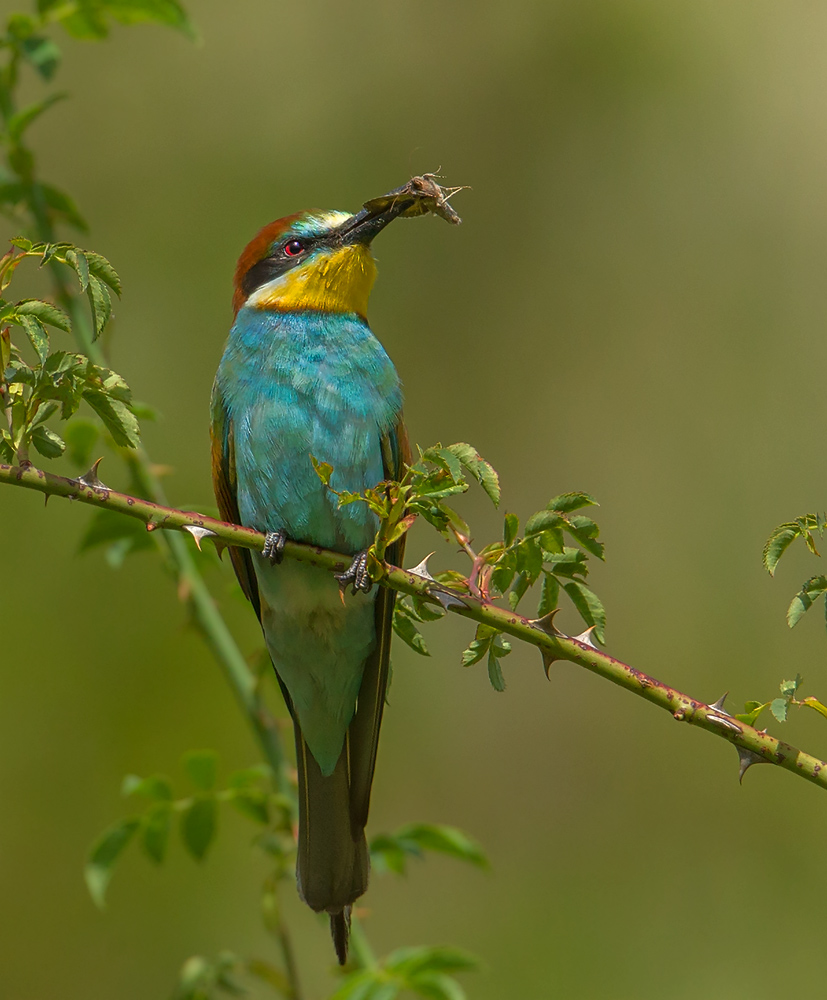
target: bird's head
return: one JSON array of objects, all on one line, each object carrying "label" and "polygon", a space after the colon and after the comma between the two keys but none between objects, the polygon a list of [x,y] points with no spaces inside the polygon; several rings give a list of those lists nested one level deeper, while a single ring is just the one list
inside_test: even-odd
[{"label": "bird's head", "polygon": [[244,306],[265,310],[290,311],[312,310],[366,315],[368,298],[376,277],[376,267],[370,247],[371,240],[395,216],[391,213],[370,214],[364,210],[356,215],[335,211],[306,211],[277,220],[262,229],[245,249],[238,262],[235,277],[234,307],[236,312]]},{"label": "bird's head", "polygon": [[307,211],[282,218],[264,227],[249,244],[240,257],[235,274],[234,308],[236,313],[243,307],[279,311],[314,311],[366,314],[369,295],[376,277],[376,266],[370,247],[373,238],[395,218],[415,216],[432,212],[453,223],[460,222],[459,217],[448,204],[448,198],[460,188],[443,189],[431,173],[410,179],[407,184],[367,203],[355,214],[332,211]]}]

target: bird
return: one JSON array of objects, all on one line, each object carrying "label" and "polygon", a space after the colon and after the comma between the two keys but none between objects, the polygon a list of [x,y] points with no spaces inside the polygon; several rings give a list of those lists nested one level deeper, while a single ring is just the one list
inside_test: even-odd
[{"label": "bird", "polygon": [[[211,403],[211,459],[214,489],[222,519],[266,532],[264,553],[230,549],[234,571],[262,626],[265,643],[294,725],[298,781],[297,887],[301,897],[315,912],[327,912],[339,964],[347,961],[351,908],[368,887],[369,859],[365,830],[388,680],[394,592],[384,587],[372,589],[364,555],[377,533],[377,517],[361,502],[339,507],[334,490],[356,493],[401,475],[412,459],[402,414],[402,389],[395,366],[367,323],[367,302],[377,274],[371,242],[393,219],[433,211],[452,221],[454,213],[430,174],[365,205],[358,213],[312,210],[289,215],[263,227],[241,254],[234,275],[234,320],[214,382]],[[281,557],[286,538],[333,549],[354,557],[350,569],[338,577],[321,568]],[[388,549],[386,560],[399,565],[405,536]],[[314,469],[314,461],[332,466],[328,489]]]}]

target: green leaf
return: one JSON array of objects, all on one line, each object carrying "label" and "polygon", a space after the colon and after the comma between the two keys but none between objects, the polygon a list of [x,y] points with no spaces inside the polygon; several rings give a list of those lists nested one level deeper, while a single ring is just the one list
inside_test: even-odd
[{"label": "green leaf", "polygon": [[429,1000],[466,1000],[466,994],[457,981],[451,977],[435,972],[425,972],[412,976],[409,980],[409,988],[419,996]]},{"label": "green leaf", "polygon": [[594,626],[595,635],[599,642],[604,643],[604,631],[606,623],[606,616],[604,607],[598,597],[584,584],[575,580],[564,584],[563,588],[569,596],[578,612],[583,619],[587,626]]},{"label": "green leaf", "polygon": [[89,286],[90,276],[88,261],[84,252],[78,248],[72,248],[65,255],[67,263],[76,271],[79,280],[81,291],[87,291]]},{"label": "green leaf", "polygon": [[89,404],[102,420],[117,444],[125,447],[134,448],[140,443],[140,433],[137,420],[128,407],[117,399],[112,399],[103,392],[84,388],[82,395],[84,400]]},{"label": "green leaf", "polygon": [[769,707],[769,703],[764,703],[756,701],[747,701],[745,704],[745,712],[741,714],[736,714],[734,718],[751,726],[754,724],[758,717],[765,708]]},{"label": "green leaf", "polygon": [[70,225],[82,232],[88,232],[88,225],[79,212],[75,203],[67,194],[48,184],[41,184],[40,190],[48,207]]},{"label": "green leaf", "polygon": [[547,506],[547,510],[557,511],[567,513],[587,506],[598,505],[596,500],[591,496],[583,492],[573,492],[560,495],[552,499]]},{"label": "green leaf", "polygon": [[493,644],[489,652],[488,663],[488,676],[491,684],[495,691],[499,692],[503,692],[506,686],[503,674]]},{"label": "green leaf", "polygon": [[33,445],[40,454],[47,458],[56,458],[63,454],[66,446],[62,438],[50,429],[42,425],[38,425],[33,430],[31,434],[31,440]]},{"label": "green leaf", "polygon": [[821,575],[810,578],[804,585],[799,592],[793,599],[787,611],[787,623],[789,627],[793,628],[814,603],[827,592],[827,576]]},{"label": "green leaf", "polygon": [[45,362],[49,352],[49,336],[44,326],[36,316],[26,315],[21,315],[18,319],[19,324],[22,326],[39,358],[41,363]]},{"label": "green leaf", "polygon": [[328,486],[333,472],[333,466],[326,462],[319,462],[311,453],[310,458],[314,470],[324,486]]},{"label": "green leaf", "polygon": [[182,5],[176,0],[102,0],[102,7],[104,11],[122,24],[154,23],[179,30],[193,40],[197,37],[194,27]]},{"label": "green leaf", "polygon": [[212,843],[216,833],[217,825],[217,801],[214,795],[204,794],[195,798],[187,809],[183,813],[181,821],[181,834],[185,847],[196,860],[203,860]]},{"label": "green leaf", "polygon": [[340,988],[331,996],[330,1000],[375,1000],[375,991],[381,984],[381,980],[377,980],[377,973],[373,970],[368,969],[349,974]]},{"label": "green leaf", "polygon": [[93,317],[94,327],[94,335],[93,340],[97,339],[103,331],[111,316],[111,299],[107,285],[94,275],[89,275],[87,293]]},{"label": "green leaf", "polygon": [[161,802],[152,806],[143,817],[142,826],[142,845],[145,852],[150,859],[157,864],[161,864],[165,859],[172,823],[172,804]]},{"label": "green leaf", "polygon": [[489,649],[491,642],[491,637],[481,639],[476,639],[471,642],[467,648],[463,651],[461,659],[464,667],[470,666],[478,662],[485,656]]},{"label": "green leaf", "polygon": [[780,685],[780,691],[783,696],[789,699],[794,697],[803,680],[800,674],[797,674],[794,680],[783,680]]},{"label": "green leaf", "polygon": [[802,704],[816,711],[827,719],[827,707],[815,698],[810,696],[802,700]]},{"label": "green leaf", "polygon": [[134,795],[142,795],[154,800],[171,802],[173,797],[170,781],[165,775],[155,775],[144,778],[131,774],[124,777],[121,787],[121,796],[128,797]]},{"label": "green leaf", "polygon": [[473,447],[466,443],[461,442],[448,446],[446,450],[454,454],[468,471],[480,484],[495,506],[499,506],[500,496],[500,488],[498,475],[491,465],[485,461]]},{"label": "green leaf", "polygon": [[574,515],[567,518],[566,529],[580,544],[585,550],[603,560],[605,546],[596,539],[599,533],[599,527],[592,519],[582,515]]},{"label": "green leaf", "polygon": [[478,842],[457,828],[445,825],[415,823],[404,825],[396,831],[394,838],[398,843],[403,844],[408,852],[416,855],[426,851],[442,854],[484,869],[489,868],[489,862]]},{"label": "green leaf", "polygon": [[504,520],[504,526],[503,535],[504,545],[508,547],[513,544],[518,534],[519,528],[519,519],[517,515],[510,513],[506,513]]},{"label": "green leaf", "polygon": [[775,698],[770,704],[770,710],[776,719],[780,722],[786,721],[789,704],[788,700],[785,698]]},{"label": "green leaf", "polygon": [[269,824],[270,820],[268,801],[269,796],[259,788],[253,787],[233,788],[231,802],[241,813],[254,821],[263,825]]},{"label": "green leaf", "polygon": [[106,258],[99,254],[89,251],[85,251],[90,273],[99,279],[107,285],[119,296],[122,294],[122,285],[120,277],[111,264]]},{"label": "green leaf", "polygon": [[130,842],[140,826],[140,819],[132,818],[120,822],[109,828],[93,846],[85,866],[84,876],[88,890],[95,904],[100,908],[104,908],[106,891],[112,876],[114,865]]},{"label": "green leaf", "polygon": [[388,956],[385,963],[388,970],[407,978],[427,972],[453,973],[473,971],[479,968],[479,961],[475,956],[461,949],[450,947],[413,946],[397,949]]},{"label": "green leaf", "polygon": [[11,116],[8,120],[6,128],[8,136],[13,144],[19,144],[27,128],[52,105],[68,96],[64,93],[55,93]]},{"label": "green leaf", "polygon": [[31,36],[23,40],[20,47],[25,59],[39,74],[44,80],[51,80],[59,64],[61,57],[60,49],[51,39],[41,36]]},{"label": "green leaf", "polygon": [[775,528],[765,544],[762,555],[763,563],[770,575],[774,575],[778,563],[781,557],[790,545],[801,533],[799,526],[795,523],[785,523]]},{"label": "green leaf", "polygon": [[217,776],[218,755],[214,750],[207,749],[190,751],[183,756],[183,763],[188,776],[197,789],[204,791],[209,791],[214,788]]},{"label": "green leaf", "polygon": [[548,614],[558,606],[559,592],[559,583],[555,576],[549,572],[545,572],[544,575],[540,600],[537,613],[538,618],[541,618]]},{"label": "green leaf", "polygon": [[36,299],[28,299],[18,302],[15,306],[15,312],[19,315],[32,315],[42,322],[53,326],[66,332],[71,332],[71,322],[68,315],[60,308],[50,303]]},{"label": "green leaf", "polygon": [[406,609],[403,612],[398,604],[394,609],[393,620],[393,628],[395,633],[411,648],[421,655],[426,656],[430,655],[424,638],[414,624]]}]

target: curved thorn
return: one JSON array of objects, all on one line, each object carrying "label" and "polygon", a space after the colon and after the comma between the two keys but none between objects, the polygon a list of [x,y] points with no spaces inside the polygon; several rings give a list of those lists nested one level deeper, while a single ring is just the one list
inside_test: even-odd
[{"label": "curved thorn", "polygon": [[201,539],[208,537],[217,537],[216,532],[202,526],[196,525],[184,525],[183,530],[187,531],[194,538],[197,548],[202,552]]},{"label": "curved thorn", "polygon": [[468,606],[461,598],[451,591],[433,588],[429,588],[429,594],[434,597],[446,612],[452,607],[458,607],[467,608]]},{"label": "curved thorn", "polygon": [[560,632],[553,624],[554,617],[558,614],[560,609],[556,608],[542,618],[528,621],[529,625],[542,631],[549,635],[554,636],[563,637],[564,633]]},{"label": "curved thorn", "polygon": [[430,581],[435,581],[428,569],[428,560],[435,554],[432,551],[430,554],[426,555],[418,565],[412,568],[406,571]]},{"label": "curved thorn", "polygon": [[582,633],[578,635],[569,637],[572,639],[593,649],[598,649],[594,641],[592,634],[596,626],[591,626]]},{"label": "curved thorn", "polygon": [[756,764],[769,763],[764,757],[750,750],[736,745],[739,759],[739,783],[742,783],[743,777],[747,770],[752,766]]},{"label": "curved thorn", "polygon": [[709,704],[709,707],[715,711],[728,716],[730,713],[724,711],[724,705],[729,693],[727,690],[716,702]]},{"label": "curved thorn", "polygon": [[538,647],[543,660],[543,666],[547,680],[550,680],[550,669],[552,665],[557,659],[550,650],[548,650],[542,647]]},{"label": "curved thorn", "polygon": [[85,486],[95,489],[110,489],[100,479],[98,475],[98,469],[103,459],[101,457],[96,460],[88,471],[75,480]]}]

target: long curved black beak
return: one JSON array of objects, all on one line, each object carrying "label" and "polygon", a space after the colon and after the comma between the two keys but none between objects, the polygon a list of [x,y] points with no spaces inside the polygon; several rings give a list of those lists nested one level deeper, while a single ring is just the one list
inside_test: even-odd
[{"label": "long curved black beak", "polygon": [[344,223],[337,231],[342,244],[362,243],[367,244],[393,220],[400,217],[413,217],[429,213],[437,214],[453,225],[462,221],[448,202],[449,197],[463,188],[444,188],[437,183],[434,174],[426,174],[413,178],[404,185],[384,195],[366,202],[361,210]]}]

